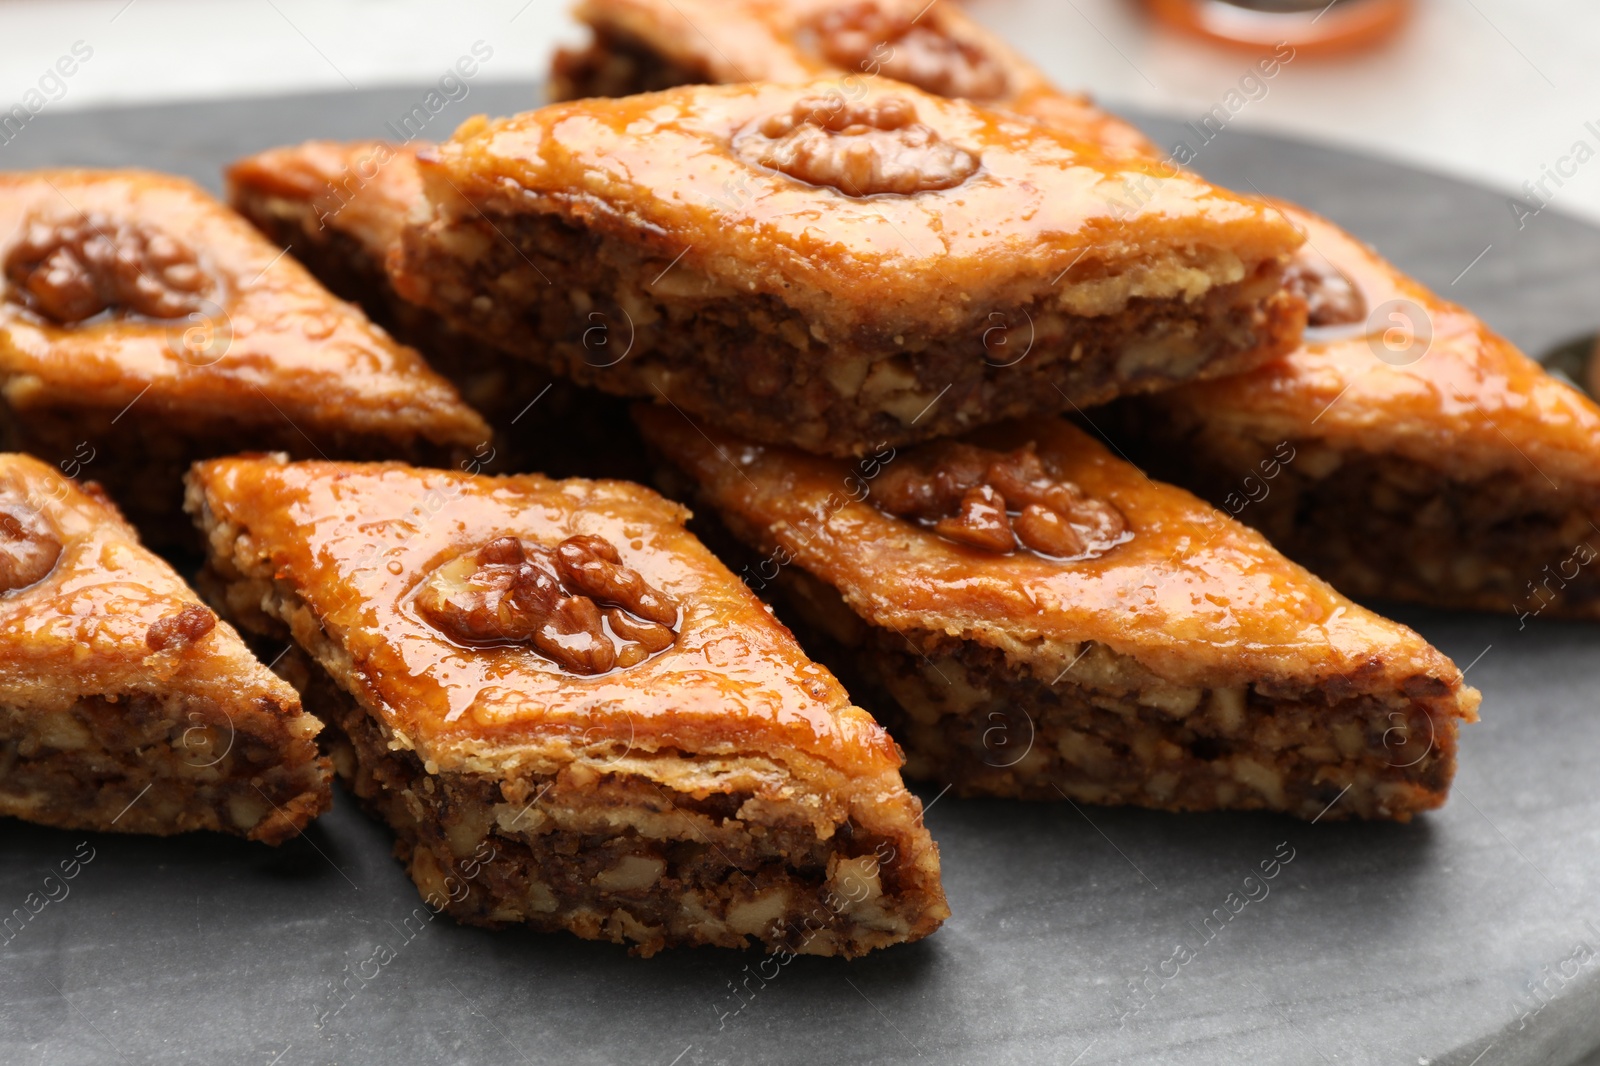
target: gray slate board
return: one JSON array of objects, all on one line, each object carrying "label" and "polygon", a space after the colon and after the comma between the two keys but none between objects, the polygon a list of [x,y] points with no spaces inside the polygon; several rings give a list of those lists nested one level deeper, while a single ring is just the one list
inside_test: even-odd
[{"label": "gray slate board", "polygon": [[[1079,1063],[1569,1064],[1600,1044],[1600,797],[1592,758],[1600,748],[1600,627],[1394,610],[1464,665],[1485,696],[1483,724],[1465,729],[1458,789],[1447,809],[1409,825],[1306,824],[1266,815],[1178,816],[1137,811],[939,799],[926,819],[941,848],[954,918],[930,940],[853,962],[798,959],[762,986],[759,955],[710,950],[632,959],[620,948],[568,938],[459,928],[441,918],[408,937],[398,927],[419,906],[416,891],[389,855],[388,832],[360,815],[346,797],[303,838],[277,850],[211,837],[164,840],[90,835],[94,860],[0,952],[0,1058],[5,1063],[656,1063]],[[1432,286],[1473,307],[1531,351],[1600,324],[1600,231],[1548,210],[1519,232],[1502,194],[1325,148],[1229,131],[1201,149],[1194,165],[1222,182],[1290,197],[1343,222]],[[189,174],[215,188],[222,163],[251,150],[312,137],[374,137],[421,98],[421,88],[44,115],[0,151],[0,167],[137,164]],[[0,915],[11,912],[86,836],[0,820]],[[539,99],[534,85],[483,86],[436,118],[438,137],[474,109],[508,113]],[[1294,859],[1208,940],[1204,921],[1280,850]],[[1146,126],[1168,144],[1185,134],[1178,123],[1151,119]],[[381,969],[364,964],[382,944],[396,953]],[[1194,958],[1163,967],[1181,942]]]}]

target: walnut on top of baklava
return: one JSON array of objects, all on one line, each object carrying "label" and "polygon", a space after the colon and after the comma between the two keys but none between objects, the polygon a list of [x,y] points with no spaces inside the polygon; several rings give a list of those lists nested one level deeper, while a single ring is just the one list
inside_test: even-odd
[{"label": "walnut on top of baklava", "polygon": [[1095,416],[1119,446],[1153,471],[1192,489],[1266,533],[1278,547],[1353,596],[1410,600],[1442,606],[1515,613],[1524,618],[1600,615],[1600,406],[1529,359],[1472,314],[1407,277],[1354,237],[1299,207],[1280,208],[1309,235],[1295,278],[1311,298],[1313,325],[1302,348],[1251,373],[1126,403]]},{"label": "walnut on top of baklava", "polygon": [[[294,639],[286,669],[337,734],[335,765],[368,807],[395,827],[398,851],[421,889],[463,921],[493,925],[514,922],[633,944],[647,954],[667,945],[764,946],[802,953],[851,955],[928,934],[947,916],[936,850],[921,822],[921,805],[901,784],[896,746],[730,572],[683,527],[688,512],[635,484],[523,476],[492,478],[392,464],[285,463],[268,457],[199,463],[190,477],[190,505],[210,541],[207,588],[244,627]],[[467,889],[445,892],[447,878]]]},{"label": "walnut on top of baklava", "polygon": [[219,202],[187,180],[142,171],[47,170],[0,175],[0,390],[10,445],[101,481],[151,540],[164,541],[182,531],[181,477],[193,458],[272,446],[300,454],[445,458],[455,449],[467,454],[487,444],[490,431],[481,418],[413,350],[396,343],[357,309],[332,297],[293,259]]},{"label": "walnut on top of baklava", "polygon": [[623,96],[686,84],[801,81],[832,74],[886,78],[908,83],[934,94],[1037,115],[1085,140],[1151,154],[1157,151],[1135,127],[1095,107],[1087,96],[1056,90],[1031,63],[946,0],[581,0],[574,13],[593,30],[587,46],[557,51],[551,78],[551,95],[556,101],[591,96]]},{"label": "walnut on top of baklava", "polygon": [[[824,81],[799,85],[695,86],[618,100],[581,100],[495,121],[469,120],[449,142],[419,156],[429,204],[405,234],[397,281],[404,295],[439,311],[454,325],[604,390],[668,400],[694,415],[751,437],[842,455],[880,442],[923,439],[1012,415],[1080,406],[1252,367],[1293,347],[1303,325],[1304,301],[1282,288],[1282,269],[1301,238],[1276,211],[1186,175],[1161,177],[1154,162],[1119,158],[1035,124],[886,81],[860,86]],[[586,342],[602,324],[622,350],[599,361]]]},{"label": "walnut on top of baklava", "polygon": [[1273,550],[1264,538],[1177,488],[1153,482],[1064,420],[1042,419],[990,427],[967,436],[855,461],[816,457],[702,432],[673,411],[641,407],[635,413],[647,438],[736,536],[763,555],[743,570],[753,584],[776,593],[831,646],[841,673],[859,674],[880,699],[873,706],[908,753],[908,774],[948,781],[964,793],[1131,804],[1177,810],[1272,809],[1303,817],[1407,818],[1444,803],[1455,766],[1457,722],[1474,720],[1479,697],[1452,662],[1414,632],[1360,607]]},{"label": "walnut on top of baklava", "polygon": [[296,692],[257,660],[229,624],[218,620],[168,564],[140,546],[132,529],[93,484],[80,486],[30,456],[0,454],[0,814],[59,827],[162,835],[206,828],[276,844],[293,836],[331,804],[330,767],[316,747],[320,723],[303,712]]}]

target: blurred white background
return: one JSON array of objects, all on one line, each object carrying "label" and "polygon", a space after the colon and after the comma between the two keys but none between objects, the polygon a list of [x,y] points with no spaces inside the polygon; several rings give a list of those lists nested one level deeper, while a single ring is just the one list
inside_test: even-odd
[{"label": "blurred white background", "polygon": [[[59,89],[50,83],[51,109],[432,81],[479,39],[494,49],[480,76],[495,80],[538,78],[557,42],[580,36],[559,0],[0,0],[0,110],[10,109],[78,41],[93,53]],[[1600,157],[1600,3],[1581,0],[1419,0],[1419,16],[1391,43],[1351,59],[1297,58],[1231,121],[1240,128],[1267,130],[1354,147],[1517,192],[1584,142]],[[1111,107],[1129,103],[1180,118],[1199,118],[1235,86],[1253,57],[1159,31],[1127,0],[968,0],[972,13],[1011,40],[1065,85],[1090,89]],[[1554,206],[1600,220],[1599,157],[1557,187],[1546,179]]]}]

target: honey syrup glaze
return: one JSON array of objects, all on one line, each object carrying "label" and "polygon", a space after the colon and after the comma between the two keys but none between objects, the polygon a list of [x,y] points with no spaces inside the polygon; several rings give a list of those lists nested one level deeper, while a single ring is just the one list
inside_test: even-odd
[{"label": "honey syrup glaze", "polygon": [[[828,670],[810,661],[763,605],[684,528],[685,510],[634,484],[583,480],[554,481],[535,475],[493,478],[393,464],[283,463],[270,458],[237,458],[198,464],[191,478],[213,515],[240,530],[233,561],[243,570],[265,570],[289,585],[351,660],[349,683],[359,698],[427,758],[446,768],[482,754],[559,738],[611,741],[637,749],[720,752],[796,750],[848,769],[872,772],[899,766],[898,751],[869,715],[852,705]],[[415,591],[441,566],[505,537],[551,546],[574,537],[603,537],[644,583],[680,608],[672,646],[633,665],[585,676],[571,672],[525,643],[468,646],[446,634],[418,611]]]}]

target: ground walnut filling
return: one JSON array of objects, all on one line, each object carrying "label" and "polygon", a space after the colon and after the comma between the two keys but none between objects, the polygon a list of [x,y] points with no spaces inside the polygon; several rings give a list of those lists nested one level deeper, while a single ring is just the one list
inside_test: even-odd
[{"label": "ground walnut filling", "polygon": [[[1115,435],[1150,475],[1182,486],[1259,530],[1284,554],[1322,577],[1348,596],[1547,617],[1595,617],[1600,610],[1600,535],[1591,523],[1600,511],[1600,495],[1578,491],[1555,494],[1543,480],[1495,471],[1473,475],[1393,454],[1371,454],[1328,441],[1260,439],[1208,424],[1195,411],[1163,406],[1157,413],[1136,400],[1096,413],[1097,423]],[[1245,496],[1239,471],[1266,470],[1270,464],[1276,476],[1257,480],[1258,492]]]},{"label": "ground walnut filling", "polygon": [[[889,840],[846,821],[824,840],[804,818],[772,819],[774,808],[743,793],[691,794],[669,790],[635,771],[626,751],[575,762],[556,773],[501,778],[468,773],[427,773],[415,753],[393,747],[383,728],[298,647],[279,666],[327,721],[334,767],[367,808],[397,831],[396,851],[424,895],[463,923],[493,926],[511,922],[627,944],[646,956],[668,945],[750,946],[751,941],[800,953],[855,955],[903,938],[916,916],[906,909],[913,877]],[[760,822],[740,816],[746,805],[763,810]]]},{"label": "ground walnut filling", "polygon": [[1314,818],[1339,799],[1325,817],[1404,817],[1443,804],[1450,781],[1456,729],[1454,719],[1429,715],[1426,701],[1448,695],[1443,682],[1420,676],[1389,694],[1359,693],[1342,677],[1317,687],[1277,690],[1268,683],[1213,689],[1171,684],[1103,646],[1090,643],[1075,653],[1076,664],[1056,678],[1042,676],[989,647],[929,633],[907,633],[916,650],[897,634],[874,630],[857,666],[888,698],[878,710],[908,751],[908,775],[955,783],[958,792],[1190,810],[1266,808]]},{"label": "ground walnut filling", "polygon": [[982,102],[1002,98],[1009,90],[1008,78],[1001,64],[971,43],[952,38],[937,27],[937,15],[929,15],[929,6],[919,0],[863,0],[828,7],[799,34],[801,40],[814,33],[816,49],[828,62],[845,71],[884,76],[916,86],[936,95]]},{"label": "ground walnut filling", "polygon": [[[1552,500],[1547,484],[1499,475],[1466,478],[1403,458],[1343,452],[1310,442],[1296,442],[1298,457],[1273,484],[1270,496],[1249,506],[1237,517],[1261,529],[1290,557],[1323,575],[1348,595],[1418,601],[1533,616],[1594,615],[1600,600],[1600,566],[1594,565],[1600,542],[1591,517],[1600,513],[1600,497],[1575,493]],[[1187,476],[1203,492],[1221,484],[1223,467],[1208,464],[1202,451],[1186,457]]]},{"label": "ground walnut filling", "polygon": [[106,312],[157,319],[179,318],[201,309],[202,301],[218,288],[193,251],[169,235],[143,224],[119,220],[100,213],[90,213],[67,222],[32,221],[5,259],[8,298],[60,325],[73,325]]},{"label": "ground walnut filling", "polygon": [[[117,831],[166,834],[202,829],[234,833],[275,844],[287,840],[322,809],[316,797],[325,791],[314,742],[303,734],[311,725],[286,727],[274,706],[246,716],[233,715],[202,697],[124,695],[85,697],[60,710],[0,706],[0,813],[48,825],[93,825]],[[285,759],[286,746],[297,757]]]},{"label": "ground walnut filling", "polygon": [[769,116],[735,139],[734,152],[748,163],[778,171],[807,184],[832,188],[851,197],[891,194],[907,195],[957,186],[977,171],[980,160],[973,153],[944,141],[935,130],[917,121],[913,104],[894,96],[854,105],[837,96],[812,96],[799,99],[790,110]]},{"label": "ground walnut filling", "polygon": [[901,457],[872,484],[871,499],[882,511],[912,520],[957,543],[997,554],[1008,554],[1020,548],[1065,561],[1079,561],[1100,556],[1133,537],[1122,514],[1109,502],[1091,498],[1039,456],[1033,442],[1006,453],[962,443],[941,442],[923,446]]},{"label": "ground walnut filling", "polygon": [[1269,680],[1224,687],[1179,684],[1162,678],[1132,659],[1092,640],[1062,649],[1063,661],[1037,664],[1015,660],[994,647],[940,633],[875,628],[853,613],[831,586],[802,571],[790,570],[776,586],[812,651],[842,678],[907,751],[907,777],[951,784],[959,794],[1133,805],[1168,810],[1269,809],[1313,819],[1338,800],[1324,817],[1402,819],[1444,803],[1453,773],[1457,728],[1447,684],[1420,674],[1384,692],[1361,692],[1355,679],[1336,675],[1317,685],[1277,685]]},{"label": "ground walnut filling", "polygon": [[[488,210],[406,238],[405,271],[425,284],[428,304],[458,327],[519,358],[532,358],[577,382],[616,394],[668,398],[689,413],[752,440],[841,455],[965,432],[974,424],[1060,410],[1064,393],[1081,406],[1182,381],[1246,369],[1297,327],[1304,305],[1282,288],[1282,266],[1269,262],[1239,282],[1214,285],[1196,300],[1135,297],[1114,314],[1080,315],[1065,309],[1058,291],[929,333],[893,333],[812,321],[774,296],[716,289],[642,245],[574,225],[558,215]],[[981,357],[995,321],[1015,323],[1019,350],[1030,337],[1028,354],[1002,361]]]},{"label": "ground walnut filling", "polygon": [[681,609],[672,598],[649,585],[638,572],[623,564],[615,546],[599,536],[578,535],[565,539],[553,549],[511,536],[498,538],[473,553],[464,554],[441,565],[418,587],[418,611],[450,638],[468,646],[531,642],[540,653],[574,674],[590,675],[635,665],[672,646]]}]

